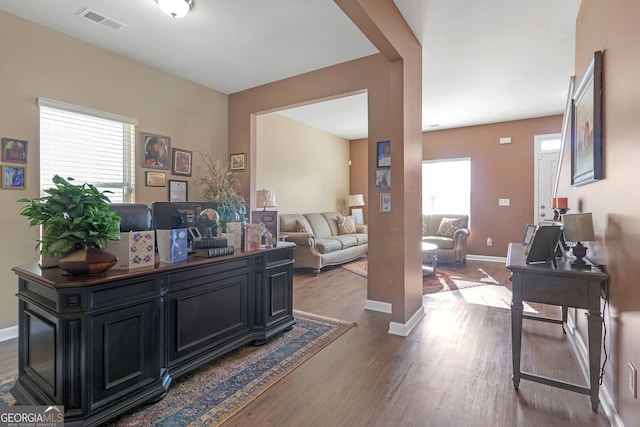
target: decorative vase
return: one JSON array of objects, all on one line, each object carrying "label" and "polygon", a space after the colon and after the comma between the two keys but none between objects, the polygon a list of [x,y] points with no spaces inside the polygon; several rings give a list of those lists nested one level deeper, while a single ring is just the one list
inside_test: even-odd
[{"label": "decorative vase", "polygon": [[88,276],[101,275],[114,266],[118,262],[118,257],[99,248],[83,245],[78,249],[70,253],[58,261],[58,265],[62,270],[71,275],[84,275]]}]

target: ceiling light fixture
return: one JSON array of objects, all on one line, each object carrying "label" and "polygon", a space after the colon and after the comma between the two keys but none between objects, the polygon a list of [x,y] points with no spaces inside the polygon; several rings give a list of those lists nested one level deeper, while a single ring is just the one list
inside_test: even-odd
[{"label": "ceiling light fixture", "polygon": [[161,10],[165,13],[173,18],[181,18],[185,16],[193,7],[193,0],[156,0]]}]

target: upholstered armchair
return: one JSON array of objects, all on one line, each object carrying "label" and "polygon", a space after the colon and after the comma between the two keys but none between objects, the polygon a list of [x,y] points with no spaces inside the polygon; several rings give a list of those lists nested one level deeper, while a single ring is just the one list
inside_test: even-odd
[{"label": "upholstered armchair", "polygon": [[467,244],[467,239],[470,234],[468,227],[468,216],[457,214],[433,214],[431,215],[422,215],[422,241],[434,244],[438,247],[436,252],[438,263],[444,262],[448,262],[463,266],[466,264]]}]

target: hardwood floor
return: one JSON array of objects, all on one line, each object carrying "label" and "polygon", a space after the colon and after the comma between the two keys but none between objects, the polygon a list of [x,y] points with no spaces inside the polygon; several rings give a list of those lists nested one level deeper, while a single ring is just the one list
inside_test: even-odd
[{"label": "hardwood floor", "polygon": [[[294,283],[294,305],[296,309],[356,322],[358,326],[352,329],[271,388],[228,421],[225,426],[485,426],[609,426],[602,407],[597,413],[591,411],[589,397],[523,380],[518,393],[514,391],[511,380],[510,313],[508,309],[468,303],[460,292],[447,292],[430,296],[426,304],[426,316],[408,338],[388,334],[389,315],[364,310],[367,280],[341,268],[332,268],[317,276],[296,272]],[[585,384],[576,359],[560,326],[540,322],[524,321],[522,369],[545,375]],[[503,284],[510,274],[500,263],[468,263],[467,268],[481,267]],[[484,286],[471,291],[487,291],[494,287]],[[531,307],[542,312],[550,311],[547,307]],[[551,314],[559,316],[560,309],[551,308]]]},{"label": "hardwood floor", "polygon": [[[456,291],[427,296],[425,317],[408,338],[387,334],[390,315],[364,310],[366,295],[366,279],[339,267],[324,270],[319,276],[306,272],[296,273],[294,283],[294,309],[355,322],[359,324],[314,356],[251,403],[223,425],[228,426],[444,426],[609,426],[603,409],[593,413],[587,396],[525,381],[521,383],[519,392],[514,391],[511,380],[510,314],[508,309],[467,302],[489,300],[472,296],[480,293],[505,292],[500,286],[482,286],[467,293]],[[522,369],[578,383],[585,384],[576,359],[559,325],[524,321]],[[16,339],[0,343],[0,376],[16,371],[17,364]],[[500,263],[467,263],[467,268],[481,268],[503,284],[509,273]],[[550,308],[534,306],[535,310],[548,314]],[[551,314],[559,316],[559,309],[552,308]]]}]

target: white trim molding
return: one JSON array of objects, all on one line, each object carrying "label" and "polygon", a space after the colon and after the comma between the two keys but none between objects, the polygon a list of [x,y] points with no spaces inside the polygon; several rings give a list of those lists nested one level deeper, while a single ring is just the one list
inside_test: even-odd
[{"label": "white trim molding", "polygon": [[467,260],[493,262],[506,264],[506,257],[484,256],[486,255],[472,255],[468,254],[467,256]]},{"label": "white trim molding", "polygon": [[[568,316],[567,322],[566,335],[577,358],[582,372],[588,384],[589,383],[588,366],[588,349],[580,334],[576,333],[576,326],[572,317]],[[614,403],[606,387],[603,384],[599,389],[599,399],[606,416],[612,427],[625,427],[618,413]]]},{"label": "white trim molding", "polygon": [[0,329],[0,342],[5,341],[16,338],[18,337],[18,333],[19,329],[17,325],[9,327],[8,328]]},{"label": "white trim molding", "polygon": [[372,300],[367,299],[365,303],[365,309],[367,310],[379,312],[387,314],[391,314],[392,312],[392,305],[393,304],[384,302]]},{"label": "white trim molding", "polygon": [[421,305],[411,318],[405,323],[389,322],[389,329],[387,333],[400,336],[407,337],[415,327],[422,319],[425,315],[425,311],[424,306]]}]

